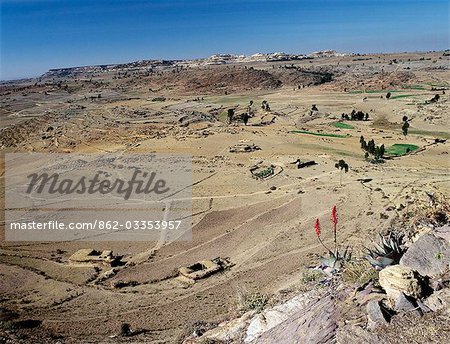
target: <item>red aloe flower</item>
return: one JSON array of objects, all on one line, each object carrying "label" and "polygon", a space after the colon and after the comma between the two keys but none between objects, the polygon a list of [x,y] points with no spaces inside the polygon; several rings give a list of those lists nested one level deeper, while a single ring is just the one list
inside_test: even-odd
[{"label": "red aloe flower", "polygon": [[334,226],[334,229],[336,232],[338,220],[337,211],[336,205],[334,205],[332,209],[331,220],[333,222]]},{"label": "red aloe flower", "polygon": [[332,209],[331,218],[331,220],[334,226],[334,234],[335,252],[335,256],[339,255],[338,254],[337,235],[337,228],[338,218],[336,205],[334,205]]},{"label": "red aloe flower", "polygon": [[315,224],[315,229],[317,237],[320,237],[321,231],[319,219],[317,217]]}]

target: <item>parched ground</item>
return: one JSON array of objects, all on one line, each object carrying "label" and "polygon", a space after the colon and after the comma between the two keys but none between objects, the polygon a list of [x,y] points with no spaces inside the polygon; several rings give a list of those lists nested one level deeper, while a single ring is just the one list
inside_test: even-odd
[{"label": "parched ground", "polygon": [[[321,220],[325,242],[333,242],[328,218],[331,207],[336,203],[339,213],[339,238],[357,249],[367,245],[376,234],[388,228],[393,220],[409,212],[426,191],[450,195],[448,142],[435,144],[435,139],[449,139],[449,57],[436,53],[354,56],[297,61],[293,65],[284,62],[192,68],[166,67],[151,73],[121,72],[48,78],[20,84],[0,86],[1,146],[3,152],[179,152],[192,154],[194,166],[193,213],[193,241],[165,243],[162,247],[153,242],[102,242],[24,243],[0,242],[0,296],[2,321],[32,319],[42,321],[36,328],[17,332],[30,342],[44,342],[49,335],[70,342],[116,342],[120,339],[108,337],[118,333],[122,322],[145,331],[132,339],[137,342],[174,343],[188,325],[197,321],[216,322],[229,318],[238,312],[238,295],[244,292],[274,293],[299,283],[305,266],[315,263],[324,251],[315,238],[313,226],[316,217]],[[77,250],[86,247],[112,250],[127,260],[153,249],[149,260],[122,269],[114,276],[98,284],[93,282],[106,268],[68,266],[68,257]],[[199,281],[188,288],[174,279],[176,268],[214,257],[228,257],[234,266],[223,272]],[[364,160],[359,141],[361,135],[387,147],[397,143],[415,144],[421,148],[416,152],[388,160],[383,164],[372,164]],[[281,173],[265,181],[253,179],[248,169],[259,161],[277,166]],[[251,99],[255,114],[247,125],[226,123],[226,111],[233,107],[238,115],[245,111]],[[369,113],[369,121],[345,121],[354,129],[340,129],[331,125],[353,109]],[[229,147],[239,143],[257,144],[262,150],[249,153],[229,153]],[[410,133],[406,137],[401,134],[401,121],[404,114],[411,119]],[[298,159],[317,161],[315,166],[299,169],[290,163]],[[348,174],[337,170],[334,163],[343,158],[350,166]],[[111,287],[119,280],[135,284],[121,289]],[[343,136],[339,137],[293,133],[294,130]],[[260,106],[263,100],[269,101],[271,112],[263,111]],[[435,94],[441,94],[438,103],[426,104]],[[314,103],[320,111],[311,117],[310,110]],[[391,99],[384,98],[391,91]]]}]

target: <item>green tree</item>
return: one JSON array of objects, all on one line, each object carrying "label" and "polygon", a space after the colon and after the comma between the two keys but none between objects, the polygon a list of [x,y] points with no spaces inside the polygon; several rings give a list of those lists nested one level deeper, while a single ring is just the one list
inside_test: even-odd
[{"label": "green tree", "polygon": [[233,119],[234,115],[234,109],[228,109],[228,113],[227,115],[228,119],[228,123],[231,123]]},{"label": "green tree", "polygon": [[367,148],[367,144],[363,136],[361,136],[360,139],[361,148],[364,150],[368,149]]},{"label": "green tree", "polygon": [[407,136],[409,127],[410,126],[408,122],[405,121],[402,126],[402,131],[404,136]]}]

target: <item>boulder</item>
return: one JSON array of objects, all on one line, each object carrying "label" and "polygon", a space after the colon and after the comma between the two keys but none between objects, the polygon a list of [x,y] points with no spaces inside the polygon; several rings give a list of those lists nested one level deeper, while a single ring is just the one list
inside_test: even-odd
[{"label": "boulder", "polygon": [[368,321],[368,325],[367,323],[369,329],[374,329],[379,326],[388,324],[388,322],[381,308],[380,303],[379,301],[373,300],[369,301],[366,307]]},{"label": "boulder", "polygon": [[442,238],[439,238],[434,235],[429,233],[422,236],[414,243],[411,246],[403,256],[400,261],[401,265],[408,267],[416,271],[423,276],[427,276],[432,277],[443,273],[450,267],[450,244]]},{"label": "boulder", "polygon": [[418,278],[417,273],[410,268],[405,266],[399,265],[392,265],[394,266],[389,266],[380,271],[379,276],[379,282],[381,286],[385,291],[391,301],[395,302],[398,298],[401,293],[414,298],[419,298],[422,293],[422,288]]},{"label": "boulder", "polygon": [[400,293],[398,297],[395,302],[395,310],[398,312],[407,312],[411,314],[414,314],[419,316],[422,315],[420,308],[417,304],[413,299],[407,297],[404,293]]},{"label": "boulder", "polygon": [[425,306],[426,306],[433,311],[444,310],[448,315],[450,312],[450,289],[446,288],[435,292],[424,301]]}]

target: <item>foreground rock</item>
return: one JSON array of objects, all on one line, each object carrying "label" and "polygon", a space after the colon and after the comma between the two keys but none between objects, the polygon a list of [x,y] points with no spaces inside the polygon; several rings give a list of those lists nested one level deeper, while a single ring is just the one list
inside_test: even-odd
[{"label": "foreground rock", "polygon": [[251,342],[265,332],[277,326],[291,317],[298,312],[298,310],[306,307],[309,303],[318,299],[319,297],[315,292],[309,292],[295,297],[282,304],[276,306],[272,308],[264,310],[262,313],[256,315],[252,320],[247,330],[245,341],[246,343]]},{"label": "foreground rock", "polygon": [[418,239],[408,250],[403,256],[400,261],[401,265],[408,267],[418,272],[420,275],[432,277],[443,273],[450,267],[450,245],[443,238],[439,238],[431,234],[425,234]]},{"label": "foreground rock", "polygon": [[397,300],[401,293],[414,298],[419,298],[422,293],[422,288],[420,282],[416,273],[410,268],[405,266],[399,265],[392,265],[394,266],[389,266],[380,271],[379,276],[379,282],[381,286],[385,291],[391,301],[395,302]]},{"label": "foreground rock", "polygon": [[382,325],[387,325],[388,323],[387,317],[385,315],[382,309],[379,301],[373,300],[368,302],[366,307],[367,311],[368,324],[367,324],[369,329],[374,329],[379,326]]},{"label": "foreground rock", "polygon": [[424,303],[427,307],[433,311],[438,311],[443,310],[445,313],[450,314],[450,289],[446,288],[433,293],[433,294],[424,301]]},{"label": "foreground rock", "polygon": [[337,321],[336,323],[337,313],[334,299],[330,294],[308,304],[308,306],[299,310],[287,320],[276,326],[264,333],[257,339],[250,343],[259,344],[288,344],[313,343],[317,344],[324,343],[334,343],[336,339]]}]

